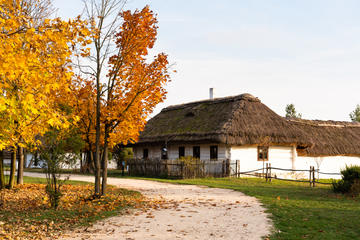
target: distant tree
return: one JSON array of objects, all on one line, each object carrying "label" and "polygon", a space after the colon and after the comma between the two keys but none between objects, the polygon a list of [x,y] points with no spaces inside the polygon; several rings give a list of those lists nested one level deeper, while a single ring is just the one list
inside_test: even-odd
[{"label": "distant tree", "polygon": [[350,118],[353,122],[360,122],[360,105],[358,104],[355,109],[354,111],[349,114]]},{"label": "distant tree", "polygon": [[286,116],[288,118],[302,118],[302,117],[301,113],[298,113],[295,108],[294,104],[287,104],[285,109],[286,113],[285,117]]},{"label": "distant tree", "polygon": [[116,145],[113,150],[112,154],[114,159],[116,160],[118,170],[119,169],[123,169],[124,165],[122,164],[124,163],[128,160],[132,158],[133,158],[133,152],[132,148],[126,147],[121,147],[120,145]]}]

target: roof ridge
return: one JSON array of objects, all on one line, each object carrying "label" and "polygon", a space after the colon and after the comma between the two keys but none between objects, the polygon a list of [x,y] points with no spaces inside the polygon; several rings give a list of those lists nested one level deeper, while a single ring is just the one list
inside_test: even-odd
[{"label": "roof ridge", "polygon": [[314,126],[329,127],[360,127],[360,123],[358,122],[341,121],[329,120],[313,120],[307,119],[289,118],[284,118],[288,121],[297,123],[301,123]]},{"label": "roof ridge", "polygon": [[163,112],[171,110],[180,109],[191,106],[192,105],[197,105],[203,103],[207,103],[214,104],[218,103],[234,101],[243,100],[251,101],[256,102],[261,102],[259,98],[255,97],[252,95],[248,93],[243,93],[243,94],[231,96],[223,97],[222,98],[208,99],[191,102],[180,104],[175,105],[171,105],[161,110]]}]

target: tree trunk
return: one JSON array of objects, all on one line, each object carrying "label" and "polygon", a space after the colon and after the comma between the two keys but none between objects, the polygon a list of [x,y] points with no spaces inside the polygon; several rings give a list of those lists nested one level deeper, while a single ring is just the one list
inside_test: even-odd
[{"label": "tree trunk", "polygon": [[92,151],[87,151],[86,154],[85,158],[85,162],[82,167],[82,171],[80,172],[85,173],[94,173],[94,168],[95,170],[94,163],[94,155]]},{"label": "tree trunk", "polygon": [[103,161],[102,164],[103,167],[102,172],[102,186],[101,191],[102,189],[102,195],[105,195],[106,191],[107,181],[107,174],[108,156],[108,146],[109,128],[108,124],[105,124],[105,133],[104,138],[105,136],[104,143],[104,147],[102,161]]},{"label": "tree trunk", "polygon": [[23,184],[23,179],[24,163],[24,151],[22,147],[19,147],[19,160],[18,165],[17,180],[17,184]]},{"label": "tree trunk", "polygon": [[101,73],[100,52],[100,48],[101,48],[99,43],[98,40],[95,40],[96,49],[97,57],[96,56],[97,62],[96,83],[96,130],[95,151],[95,157],[94,161],[95,169],[95,195],[99,196],[100,194],[100,181],[101,175],[100,177],[101,172],[100,159],[100,135],[101,133],[100,124],[101,102],[100,104],[101,98],[101,92],[100,81]]},{"label": "tree trunk", "polygon": [[15,183],[16,164],[16,157],[17,147],[13,147],[13,150],[11,154],[11,159],[10,172],[10,176],[9,181],[8,188],[11,189],[14,187]]},{"label": "tree trunk", "polygon": [[4,161],[3,163],[4,156],[3,151],[0,151],[0,190],[4,188],[6,184],[5,182],[4,169]]}]

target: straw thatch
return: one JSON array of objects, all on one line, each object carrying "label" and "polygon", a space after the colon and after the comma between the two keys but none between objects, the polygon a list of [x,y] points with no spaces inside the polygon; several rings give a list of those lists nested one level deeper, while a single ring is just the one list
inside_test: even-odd
[{"label": "straw thatch", "polygon": [[258,99],[249,94],[242,94],[242,95],[211,100],[200,101],[181,105],[171,106],[164,109],[147,123],[145,130],[141,133],[140,138],[138,143],[171,142],[214,142],[232,145],[279,144],[292,144],[296,143],[302,146],[309,146],[312,144],[300,138],[297,129],[266,106]]},{"label": "straw thatch", "polygon": [[259,99],[249,94],[244,94],[236,96],[195,102],[167,107],[148,122],[145,129],[141,134],[137,145],[183,143],[221,143],[229,145],[291,145],[297,147],[299,155],[314,156],[353,155],[360,155],[360,124],[346,122],[324,121],[315,121],[295,119],[287,119],[278,115],[261,102]]},{"label": "straw thatch", "polygon": [[298,149],[298,155],[303,156],[335,156],[339,155],[350,156],[360,156],[360,123],[352,122],[325,121],[315,120],[292,119],[287,120],[302,130],[307,139],[313,143],[312,147],[302,149]]}]

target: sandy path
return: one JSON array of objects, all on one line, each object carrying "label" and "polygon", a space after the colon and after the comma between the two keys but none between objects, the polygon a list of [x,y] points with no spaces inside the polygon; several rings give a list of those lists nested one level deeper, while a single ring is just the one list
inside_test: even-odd
[{"label": "sandy path", "polygon": [[[131,214],[113,217],[100,221],[87,229],[80,229],[73,233],[68,234],[64,239],[122,239],[129,240],[152,239],[242,239],[260,239],[270,233],[272,225],[267,215],[258,200],[235,191],[223,189],[202,187],[191,185],[181,185],[142,180],[109,178],[107,183],[123,188],[133,189],[139,191],[144,195],[150,198],[155,199],[163,198],[167,201],[171,202],[172,207],[165,209],[161,208],[157,209],[153,209],[147,212],[139,211],[135,211]],[[93,177],[73,175],[69,179],[93,182]],[[40,176],[40,174],[34,173],[24,173],[28,176]]]}]

